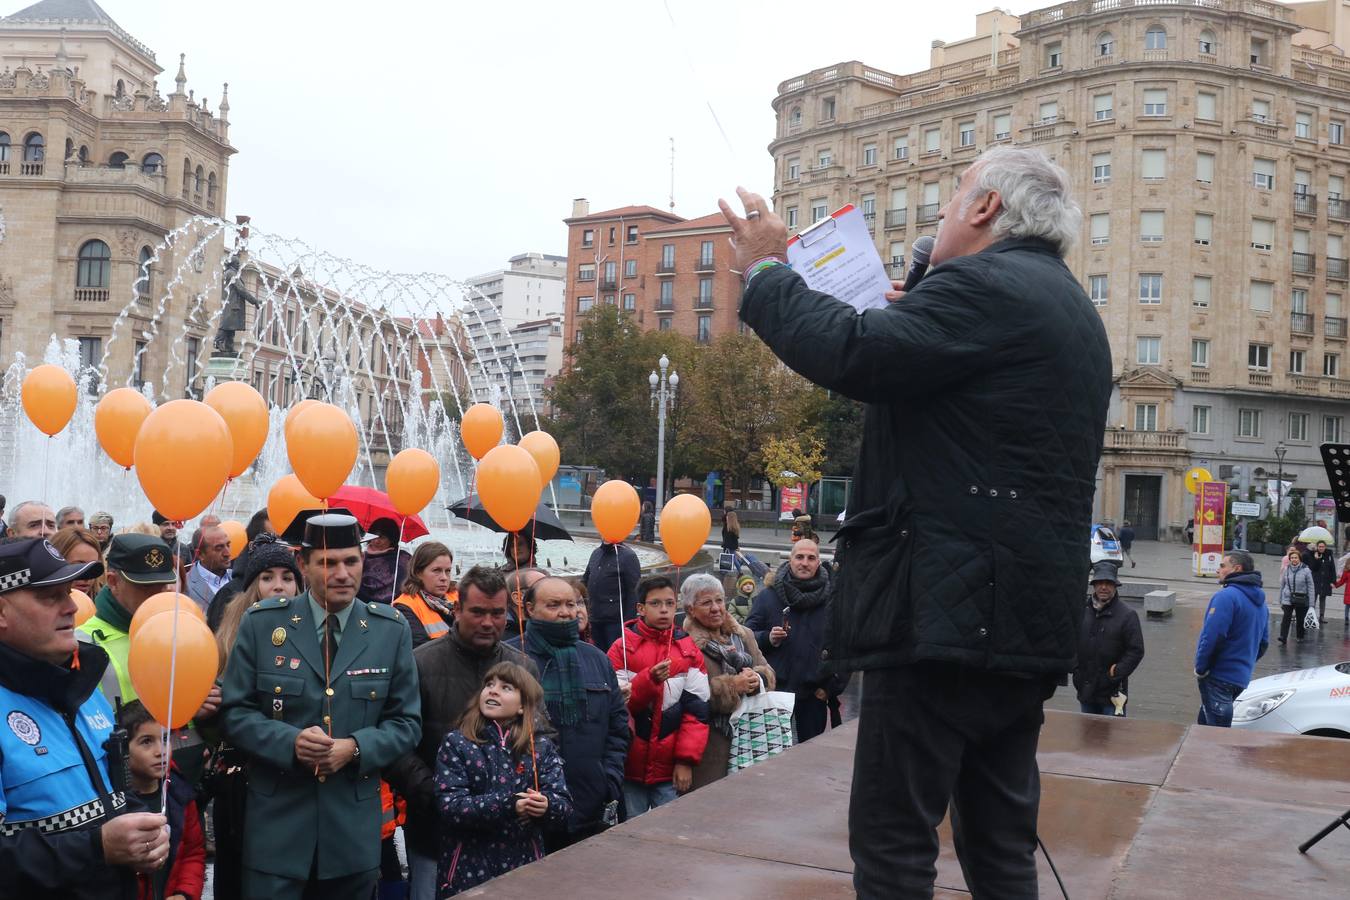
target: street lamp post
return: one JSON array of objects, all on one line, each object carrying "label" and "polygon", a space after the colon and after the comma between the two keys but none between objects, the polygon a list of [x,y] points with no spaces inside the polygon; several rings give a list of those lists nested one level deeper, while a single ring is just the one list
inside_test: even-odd
[{"label": "street lamp post", "polygon": [[1276,511],[1276,516],[1283,515],[1282,509],[1284,492],[1283,485],[1283,461],[1288,449],[1282,442],[1278,442],[1274,450],[1278,464],[1277,478]]},{"label": "street lamp post", "polygon": [[665,426],[668,404],[673,404],[679,381],[678,374],[672,370],[667,374],[670,364],[668,357],[664,353],[658,362],[660,375],[653,369],[648,379],[650,390],[650,408],[658,408],[658,449],[655,514],[659,518],[664,502],[664,480]]}]

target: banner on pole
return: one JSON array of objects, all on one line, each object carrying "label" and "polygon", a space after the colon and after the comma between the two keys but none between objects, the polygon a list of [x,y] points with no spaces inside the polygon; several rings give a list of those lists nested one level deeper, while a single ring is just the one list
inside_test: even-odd
[{"label": "banner on pole", "polygon": [[1193,560],[1196,574],[1203,576],[1217,576],[1219,564],[1224,550],[1225,506],[1229,485],[1225,482],[1206,481],[1199,484],[1195,496]]},{"label": "banner on pole", "polygon": [[791,521],[794,517],[792,511],[798,509],[804,512],[806,507],[806,485],[800,482],[794,485],[780,488],[780,521]]}]

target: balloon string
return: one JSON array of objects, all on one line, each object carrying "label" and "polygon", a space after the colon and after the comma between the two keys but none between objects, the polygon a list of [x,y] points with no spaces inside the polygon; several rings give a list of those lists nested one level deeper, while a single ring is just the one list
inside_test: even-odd
[{"label": "balloon string", "polygon": [[[525,642],[524,609],[523,598],[520,591],[520,570],[518,566],[513,571],[515,585],[512,595],[516,608],[516,613],[521,644],[521,653],[527,652]],[[534,735],[534,722],[530,720],[525,723],[529,737],[534,781],[534,791],[539,792],[538,764]],[[512,563],[514,564],[519,560],[518,550],[520,532],[512,532]]]},{"label": "balloon string", "polygon": [[50,445],[53,437],[49,434],[44,449],[44,462],[43,485],[43,491],[42,496],[45,501],[48,496],[48,478],[50,455]]},{"label": "balloon string", "polygon": [[398,571],[399,555],[405,526],[407,520],[407,516],[403,516],[400,521],[399,529],[398,540],[394,548],[394,573],[393,584],[391,588],[391,599],[390,601],[391,607],[397,598],[400,585],[398,583]]},{"label": "balloon string", "polygon": [[624,633],[626,624],[622,589],[623,583],[619,550],[619,545],[616,541],[614,545],[616,556],[616,575],[618,586],[618,601],[620,609],[621,630],[620,628],[621,648],[624,670],[629,671],[627,656],[626,637]]},{"label": "balloon string", "polygon": [[175,561],[174,567],[175,575],[175,597],[173,611],[173,624],[171,644],[171,658],[169,676],[168,701],[168,711],[163,740],[163,756],[167,763],[161,785],[161,812],[167,811],[167,797],[172,768],[171,738],[175,720],[174,709],[177,655],[178,647],[178,629],[181,603],[183,599],[181,573]]}]

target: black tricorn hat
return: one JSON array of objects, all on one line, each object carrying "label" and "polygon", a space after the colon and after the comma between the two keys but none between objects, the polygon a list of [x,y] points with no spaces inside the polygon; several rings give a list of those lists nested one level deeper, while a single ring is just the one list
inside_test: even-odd
[{"label": "black tricorn hat", "polygon": [[345,508],[300,510],[281,537],[285,543],[309,549],[342,549],[360,546],[365,533],[356,518]]}]

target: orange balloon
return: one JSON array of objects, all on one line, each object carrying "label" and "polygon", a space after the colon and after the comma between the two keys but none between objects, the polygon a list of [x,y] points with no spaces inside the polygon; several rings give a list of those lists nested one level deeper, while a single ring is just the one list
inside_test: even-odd
[{"label": "orange balloon", "polygon": [[[149,619],[131,639],[128,661],[128,673],[141,701],[160,724],[170,728],[181,728],[190,721],[207,697],[216,679],[218,658],[215,639],[204,622],[179,614],[176,624],[173,612],[163,612]],[[170,707],[170,689],[173,695]]]},{"label": "orange balloon", "polygon": [[470,407],[464,414],[460,425],[461,437],[465,447],[475,460],[482,460],[487,453],[499,444],[503,432],[504,424],[500,411],[489,404],[479,403]]},{"label": "orange balloon", "polygon": [[557,472],[560,460],[560,451],[556,440],[550,435],[543,431],[537,430],[526,434],[519,440],[519,445],[532,455],[539,467],[541,475],[541,482],[545,485],[552,481]]},{"label": "orange balloon", "polygon": [[294,474],[288,474],[277,481],[269,491],[267,500],[268,516],[274,531],[278,534],[283,534],[301,510],[322,508],[323,501],[309,493]]},{"label": "orange balloon", "polygon": [[254,461],[266,441],[269,423],[268,408],[265,400],[259,392],[247,383],[230,381],[219,384],[204,397],[204,402],[218,413],[224,419],[233,440],[233,459],[229,476],[235,478],[242,474]]},{"label": "orange balloon", "polygon": [[134,451],[134,463],[141,486],[152,507],[171,520],[188,520],[203,512],[221,490],[230,473],[233,457],[233,443],[227,424],[214,409],[199,401],[182,399],[168,402],[154,410],[145,420],[137,436]]},{"label": "orange balloon", "polygon": [[352,470],[358,455],[358,434],[350,417],[345,411],[334,405],[322,403],[305,410],[297,415],[290,428],[290,438],[287,442],[287,452],[295,474],[308,492],[319,498],[328,498],[341,487]]},{"label": "orange balloon", "polygon": [[38,429],[49,436],[54,436],[66,426],[74,412],[77,402],[77,389],[74,379],[66,370],[57,365],[45,364],[36,367],[24,377],[21,388],[21,401],[27,416]]},{"label": "orange balloon", "polygon": [[289,444],[291,440],[291,428],[294,421],[300,413],[316,405],[319,405],[320,401],[313,399],[305,399],[300,401],[288,411],[283,426],[283,432]]},{"label": "orange balloon", "polygon": [[672,498],[662,509],[660,520],[660,533],[663,546],[670,560],[677,566],[686,564],[702,547],[711,532],[711,514],[705,502],[698,496],[691,494],[681,494]]},{"label": "orange balloon", "polygon": [[100,445],[113,461],[128,470],[133,465],[135,440],[143,423],[152,411],[152,404],[141,393],[131,388],[123,387],[111,391],[100,400],[94,409],[94,427]]},{"label": "orange balloon", "polygon": [[599,487],[592,499],[591,515],[602,539],[609,543],[617,543],[626,539],[638,523],[641,505],[637,491],[627,482],[615,479],[606,482]]},{"label": "orange balloon", "polygon": [[133,616],[128,631],[129,638],[134,639],[139,630],[152,618],[166,611],[173,611],[176,606],[184,614],[184,618],[191,617],[205,624],[206,620],[205,614],[195,601],[185,594],[170,590],[153,595],[142,603]]},{"label": "orange balloon", "polygon": [[70,594],[77,606],[77,611],[74,620],[75,627],[79,627],[95,615],[96,611],[94,603],[86,593],[77,589],[71,589]]},{"label": "orange balloon", "polygon": [[524,528],[534,516],[542,490],[538,465],[530,454],[518,446],[500,445],[491,448],[482,458],[477,471],[477,489],[483,507],[499,526],[508,531],[518,531]]},{"label": "orange balloon", "polygon": [[229,537],[231,546],[230,555],[231,560],[237,559],[247,545],[248,541],[245,526],[236,520],[227,520],[221,522],[219,527],[225,531]]},{"label": "orange balloon", "polygon": [[435,459],[425,451],[414,447],[399,452],[389,464],[386,475],[386,489],[392,505],[401,515],[410,516],[419,513],[434,497],[439,487],[440,469]]}]

